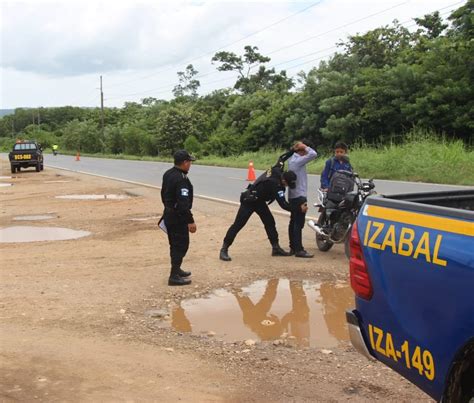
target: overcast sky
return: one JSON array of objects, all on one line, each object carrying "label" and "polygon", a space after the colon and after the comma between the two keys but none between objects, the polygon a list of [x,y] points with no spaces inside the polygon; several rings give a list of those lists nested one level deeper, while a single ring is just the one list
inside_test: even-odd
[{"label": "overcast sky", "polygon": [[0,108],[74,105],[79,106],[96,106],[100,105],[99,76],[103,76],[105,106],[121,107],[127,101],[139,102],[146,97],[172,99],[172,89],[178,83],[177,72],[182,70],[191,62],[199,73],[201,95],[218,88],[232,86],[235,81],[235,74],[228,72],[218,72],[210,60],[217,50],[226,50],[241,54],[245,45],[257,46],[262,54],[271,57],[268,67],[285,70],[290,77],[302,70],[307,71],[336,51],[335,44],[351,35],[392,23],[395,18],[406,27],[414,28],[413,19],[438,10],[446,18],[451,11],[463,5],[466,1],[444,0],[396,0],[246,1],[186,1],[176,0],[130,1],[72,0],[54,1],[36,0],[16,1],[0,0],[1,63],[0,72],[1,97]]}]

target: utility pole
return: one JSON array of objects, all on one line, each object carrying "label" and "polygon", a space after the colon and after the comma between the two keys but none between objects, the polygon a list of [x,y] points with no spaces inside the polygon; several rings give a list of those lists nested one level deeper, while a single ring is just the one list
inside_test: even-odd
[{"label": "utility pole", "polygon": [[103,97],[102,80],[102,76],[100,76],[100,89],[101,107],[101,128],[102,140],[104,137],[104,110]]}]

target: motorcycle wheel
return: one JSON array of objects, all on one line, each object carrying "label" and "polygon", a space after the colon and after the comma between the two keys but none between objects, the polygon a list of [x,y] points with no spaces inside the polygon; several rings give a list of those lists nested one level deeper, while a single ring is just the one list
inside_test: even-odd
[{"label": "motorcycle wheel", "polygon": [[350,251],[350,234],[348,234],[344,242],[345,256],[346,254],[347,259],[350,259],[351,256]]},{"label": "motorcycle wheel", "polygon": [[[323,252],[326,252],[330,250],[334,244],[334,243],[317,233],[316,234],[316,244],[319,250]],[[322,212],[319,217],[318,220],[317,224],[321,226],[325,219],[325,212]]]}]

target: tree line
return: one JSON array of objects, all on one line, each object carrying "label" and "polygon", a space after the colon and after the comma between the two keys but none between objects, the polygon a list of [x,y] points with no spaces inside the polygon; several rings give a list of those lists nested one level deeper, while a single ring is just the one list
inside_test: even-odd
[{"label": "tree line", "polygon": [[174,98],[170,101],[149,97],[137,102],[126,102],[122,108],[105,108],[105,128],[101,128],[100,109],[67,106],[35,109],[17,108],[14,114],[0,118],[0,145],[6,145],[18,138],[36,138],[47,148],[56,142],[66,150],[96,153],[169,156],[174,150],[185,147],[200,155],[214,154],[224,156],[267,148],[284,148],[297,139],[307,138],[319,147],[329,148],[339,139],[351,144],[382,144],[395,141],[402,142],[414,128],[432,131],[434,135],[463,140],[468,145],[472,146],[474,127],[474,1],[468,0],[463,6],[453,11],[445,22],[437,11],[415,20],[417,29],[410,31],[397,22],[354,36],[339,44],[341,50],[306,73],[302,72],[293,80],[285,72],[266,67],[271,58],[265,56],[254,46],[245,46],[242,55],[224,51],[217,52],[211,60],[219,71],[234,71],[238,77],[233,88],[224,88],[202,96],[198,95],[200,84],[197,72],[192,64],[178,74],[178,83],[173,90]]}]

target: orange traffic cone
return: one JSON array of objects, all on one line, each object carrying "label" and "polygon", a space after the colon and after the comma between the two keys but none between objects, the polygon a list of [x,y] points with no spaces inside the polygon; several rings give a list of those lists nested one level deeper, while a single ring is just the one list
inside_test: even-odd
[{"label": "orange traffic cone", "polygon": [[79,150],[76,154],[76,158],[75,159],[76,161],[80,161],[80,153]]},{"label": "orange traffic cone", "polygon": [[256,178],[255,170],[252,161],[249,162],[248,170],[247,181],[254,181]]}]

